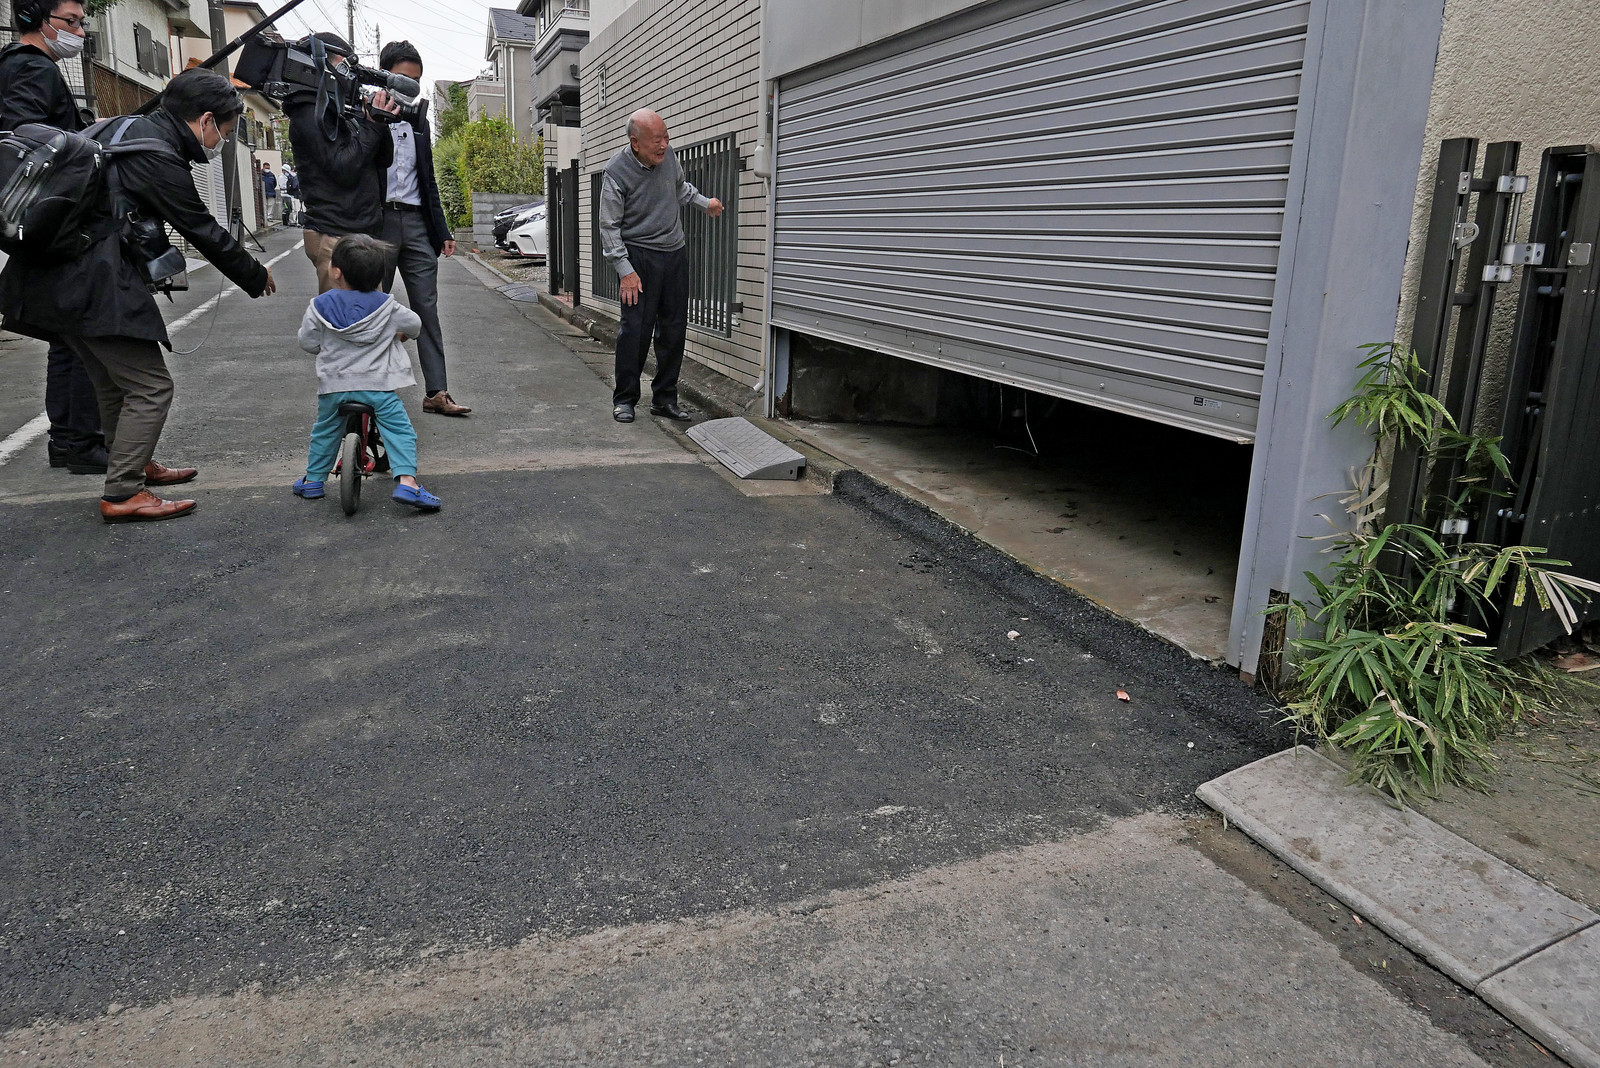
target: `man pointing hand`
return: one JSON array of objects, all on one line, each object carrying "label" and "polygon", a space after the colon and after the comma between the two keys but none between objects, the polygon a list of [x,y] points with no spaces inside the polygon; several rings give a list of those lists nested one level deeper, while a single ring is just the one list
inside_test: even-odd
[{"label": "man pointing hand", "polygon": [[651,110],[640,110],[628,119],[629,145],[616,153],[603,171],[599,210],[599,225],[603,256],[618,274],[622,316],[616,344],[613,418],[620,422],[632,422],[641,393],[640,376],[653,336],[656,342],[657,371],[652,382],[652,414],[680,420],[691,418],[678,406],[677,391],[687,328],[688,283],[687,242],[680,218],[681,206],[692,204],[713,218],[722,215],[722,202],[702,195],[684,177],[662,118]]}]

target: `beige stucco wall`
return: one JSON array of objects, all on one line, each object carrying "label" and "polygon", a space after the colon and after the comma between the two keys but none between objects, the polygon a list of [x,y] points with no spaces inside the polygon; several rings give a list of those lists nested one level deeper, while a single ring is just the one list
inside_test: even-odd
[{"label": "beige stucco wall", "polygon": [[[1431,101],[1399,315],[1399,341],[1409,342],[1439,142],[1445,138],[1472,136],[1483,146],[1496,141],[1521,141],[1518,172],[1536,178],[1543,150],[1552,146],[1600,142],[1600,1],[1592,0],[1447,0]],[[1520,269],[1512,285],[1500,287],[1486,372],[1484,402],[1479,413],[1493,411],[1500,397],[1499,380],[1509,344],[1513,310],[1521,280]],[[1531,194],[1521,211],[1524,227],[1532,208]]]}]

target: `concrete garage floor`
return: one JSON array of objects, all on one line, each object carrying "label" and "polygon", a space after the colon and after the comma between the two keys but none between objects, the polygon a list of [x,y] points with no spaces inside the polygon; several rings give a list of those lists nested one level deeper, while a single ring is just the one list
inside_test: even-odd
[{"label": "concrete garage floor", "polygon": [[997,445],[994,435],[954,429],[791,421],[801,437],[843,461],[888,482],[994,546],[1198,656],[1220,661],[1225,653],[1242,530],[1249,449],[1138,420],[1071,406],[1083,418],[1068,440],[1046,449],[1041,457]]}]

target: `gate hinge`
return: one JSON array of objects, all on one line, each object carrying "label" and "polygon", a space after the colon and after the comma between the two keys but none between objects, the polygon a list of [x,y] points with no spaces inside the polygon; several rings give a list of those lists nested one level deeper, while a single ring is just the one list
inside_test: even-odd
[{"label": "gate hinge", "polygon": [[1593,244],[1589,242],[1574,242],[1568,248],[1567,267],[1575,267],[1588,266],[1592,262]]},{"label": "gate hinge", "polygon": [[1502,257],[1502,262],[1510,266],[1533,265],[1542,265],[1545,259],[1546,246],[1542,243],[1511,243],[1504,246]]},{"label": "gate hinge", "polygon": [[1464,518],[1445,519],[1441,525],[1441,534],[1448,536],[1453,535],[1465,536],[1468,530],[1468,520]]},{"label": "gate hinge", "polygon": [[1512,267],[1507,264],[1491,263],[1484,267],[1482,281],[1488,283],[1509,283],[1512,279]]},{"label": "gate hinge", "polygon": [[1519,195],[1526,193],[1529,183],[1529,178],[1525,175],[1500,175],[1497,182],[1496,191],[1500,193],[1511,193]]}]

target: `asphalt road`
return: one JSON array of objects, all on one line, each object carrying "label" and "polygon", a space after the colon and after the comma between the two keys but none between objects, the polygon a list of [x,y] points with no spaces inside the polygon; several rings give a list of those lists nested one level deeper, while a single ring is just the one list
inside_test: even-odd
[{"label": "asphalt road", "polygon": [[[1223,676],[951,539],[830,495],[749,495],[655,421],[614,425],[606,388],[550,320],[491,291],[481,269],[447,262],[441,275],[454,394],[477,411],[465,421],[420,415],[417,389],[406,395],[421,437],[421,481],[445,500],[441,514],[413,515],[372,486],[358,516],[291,496],[314,406],[314,375],[291,337],[315,280],[292,235],[274,236],[276,298],[227,297],[206,348],[173,360],[180,393],[159,459],[201,467],[195,515],[167,523],[105,528],[95,514],[96,481],[48,470],[38,441],[0,467],[0,576],[8,743],[0,753],[0,1061],[110,1056],[136,1063],[462,1063],[1479,1064],[1475,1054],[1191,843],[1195,785],[1268,750],[1259,699]],[[43,352],[18,341],[0,354],[14,390],[0,399],[0,438],[38,413]],[[203,317],[175,338],[185,348],[206,330]],[[173,306],[174,319],[211,294],[195,292]]]}]

